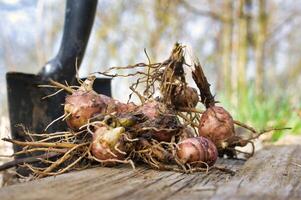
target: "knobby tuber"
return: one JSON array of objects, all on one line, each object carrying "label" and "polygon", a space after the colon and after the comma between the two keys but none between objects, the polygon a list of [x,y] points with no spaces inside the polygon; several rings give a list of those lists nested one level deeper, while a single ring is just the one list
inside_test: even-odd
[{"label": "knobby tuber", "polygon": [[[128,103],[123,103],[112,98],[95,92],[92,86],[96,76],[90,76],[78,87],[71,87],[51,80],[51,86],[59,90],[64,90],[69,93],[66,97],[64,107],[64,115],[59,119],[65,120],[69,130],[58,130],[58,132],[37,134],[24,130],[24,134],[28,136],[29,141],[18,141],[10,139],[4,139],[7,141],[23,147],[23,150],[12,155],[40,153],[40,161],[44,167],[37,167],[34,163],[25,162],[23,166],[28,168],[33,174],[32,178],[38,178],[57,175],[75,169],[83,169],[98,164],[114,166],[119,163],[131,164],[134,169],[136,163],[144,162],[154,169],[165,170],[172,170],[185,173],[200,171],[207,171],[214,167],[218,155],[222,156],[225,154],[231,157],[237,156],[236,146],[244,146],[253,140],[266,131],[258,132],[253,128],[240,122],[234,121],[229,112],[220,106],[216,106],[216,102],[210,90],[210,86],[198,61],[191,65],[187,64],[184,56],[185,46],[176,43],[168,59],[161,63],[140,63],[124,67],[113,67],[99,74],[109,77],[133,77],[137,80],[129,87],[132,92],[129,97]],[[248,139],[243,139],[235,133],[234,124],[237,124],[251,131],[254,135]],[[192,76],[199,90],[192,87],[186,82],[187,71],[192,71]],[[130,102],[133,94],[137,95],[141,102],[135,104]],[[114,70],[132,70],[127,74],[113,74]],[[206,110],[201,112],[197,106],[199,102],[205,106]],[[215,167],[223,171],[230,171],[224,168]],[[137,88],[145,88],[139,92]]]},{"label": "knobby tuber", "polygon": [[97,159],[102,160],[114,159],[123,160],[127,154],[127,151],[125,141],[123,137],[124,132],[125,134],[125,130],[123,127],[111,128],[104,126],[96,128],[96,129],[93,134],[92,144],[91,147],[91,151],[92,155],[96,157]]},{"label": "knobby tuber", "polygon": [[234,124],[232,116],[223,108],[218,106],[210,106],[202,115],[199,124],[199,135],[210,139],[218,148],[222,147],[223,142],[229,138],[234,136]]},{"label": "knobby tuber", "polygon": [[182,141],[178,144],[177,155],[181,163],[185,164],[188,163],[192,165],[193,166],[204,165],[212,166],[216,162],[218,153],[217,154],[217,149],[213,142],[208,139],[204,137],[200,136],[201,137],[195,137],[186,139]]}]

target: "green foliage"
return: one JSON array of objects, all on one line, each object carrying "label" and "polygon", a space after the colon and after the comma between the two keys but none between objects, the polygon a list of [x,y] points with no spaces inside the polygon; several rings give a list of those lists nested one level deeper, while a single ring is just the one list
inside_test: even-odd
[{"label": "green foliage", "polygon": [[225,95],[221,95],[218,99],[224,107],[228,109],[231,113],[234,119],[241,121],[254,127],[258,130],[266,129],[270,127],[279,128],[289,127],[293,129],[290,130],[280,131],[275,131],[272,136],[271,140],[276,141],[286,134],[301,134],[301,119],[298,115],[297,110],[301,108],[301,105],[294,105],[290,97],[288,96],[282,96],[269,94],[263,99],[265,100],[260,100],[255,94],[253,87],[249,87],[245,93],[245,95],[237,100],[236,103],[225,97]]}]

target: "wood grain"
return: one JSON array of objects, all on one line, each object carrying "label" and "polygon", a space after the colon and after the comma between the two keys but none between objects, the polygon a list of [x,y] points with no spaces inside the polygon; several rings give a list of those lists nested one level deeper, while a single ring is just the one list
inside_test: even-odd
[{"label": "wood grain", "polygon": [[248,160],[238,174],[228,183],[223,187],[219,187],[216,193],[212,199],[285,199],[301,199],[301,164],[301,145],[296,145],[294,146],[277,146],[279,147],[271,146],[266,148],[258,152],[255,157]]},{"label": "wood grain", "polygon": [[296,199],[301,197],[301,183],[300,185],[301,167],[297,164],[301,162],[301,146],[285,146],[281,147],[273,146],[260,151],[252,158],[247,161],[221,159],[217,162],[219,166],[226,166],[235,171],[239,170],[237,174],[233,176],[218,170],[212,170],[208,173],[201,172],[192,174],[185,174],[167,171],[156,171],[143,167],[133,170],[127,166],[121,166],[112,168],[100,167],[77,172],[73,172],[55,177],[50,177],[30,182],[10,186],[0,189],[0,194],[1,200],[28,199],[71,199],[73,200],[82,199],[181,199],[257,199],[260,197],[267,199],[274,199],[285,198]]}]

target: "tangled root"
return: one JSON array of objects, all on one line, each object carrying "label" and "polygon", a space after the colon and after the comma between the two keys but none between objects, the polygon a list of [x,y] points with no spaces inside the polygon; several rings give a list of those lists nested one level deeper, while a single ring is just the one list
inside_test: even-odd
[{"label": "tangled root", "polygon": [[[85,118],[71,127],[70,124],[76,116],[70,106],[66,106],[70,102],[66,101],[65,114],[54,120],[46,127],[45,131],[54,123],[60,120],[67,121],[70,129],[53,133],[31,133],[23,127],[24,133],[30,141],[19,141],[7,138],[2,139],[24,148],[10,156],[23,155],[30,155],[31,157],[20,160],[16,160],[0,169],[18,165],[25,167],[32,172],[32,178],[41,178],[47,176],[55,176],[73,170],[85,169],[96,164],[107,166],[119,164],[129,164],[135,170],[135,164],[142,161],[152,168],[159,170],[169,170],[183,173],[206,172],[213,169],[234,175],[233,171],[224,167],[212,166],[205,162],[199,161],[188,163],[182,163],[176,153],[179,148],[178,142],[188,138],[199,136],[199,124],[203,111],[196,108],[198,103],[203,103],[207,109],[217,103],[210,91],[210,87],[199,62],[195,61],[193,65],[188,65],[185,60],[185,46],[176,43],[168,59],[162,62],[152,63],[148,53],[144,51],[149,63],[140,63],[123,67],[112,67],[105,71],[96,73],[110,78],[119,77],[135,77],[136,81],[129,87],[131,91],[127,104],[123,104],[111,98],[97,93],[92,90],[92,86],[95,76],[89,76],[85,82],[78,79],[80,86],[71,86],[50,80],[50,85],[40,85],[40,87],[50,87],[58,90],[43,98],[51,98],[64,90],[71,95],[80,91],[93,93],[94,97],[98,95],[96,104],[91,104],[96,98],[88,98],[88,102],[80,108],[94,107],[88,115],[81,115]],[[224,153],[230,157],[236,157],[237,153],[243,153],[251,157],[255,150],[253,141],[266,132],[284,129],[270,129],[259,131],[241,122],[234,120],[234,124],[242,127],[253,133],[252,137],[245,139],[235,134],[222,142],[222,148],[219,152],[223,157]],[[106,150],[110,154],[110,158],[100,159],[94,155],[91,149],[95,132],[99,127],[114,128],[123,127],[125,131],[122,134],[118,142]],[[199,89],[199,93],[185,81],[186,71],[190,71],[193,78]],[[237,146],[241,147],[248,144],[252,144],[252,152],[242,152],[236,149]],[[134,94],[140,99],[140,105],[136,105],[130,102]],[[115,73],[120,70],[129,71],[129,73]],[[184,132],[185,128],[189,128],[190,132]],[[138,88],[144,88],[143,92],[138,90]],[[115,154],[121,154],[121,159]]]}]

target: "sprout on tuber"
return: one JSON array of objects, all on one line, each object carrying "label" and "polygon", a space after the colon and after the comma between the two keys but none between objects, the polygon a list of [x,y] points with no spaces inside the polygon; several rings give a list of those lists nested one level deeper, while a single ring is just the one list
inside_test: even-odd
[{"label": "sprout on tuber", "polygon": [[125,132],[125,129],[122,127],[113,128],[109,128],[105,126],[101,126],[103,127],[98,127],[95,131],[93,135],[93,139],[91,148],[91,152],[93,156],[100,160],[116,159],[121,160],[125,158],[126,152],[123,152],[126,150],[124,142],[122,136]]}]

